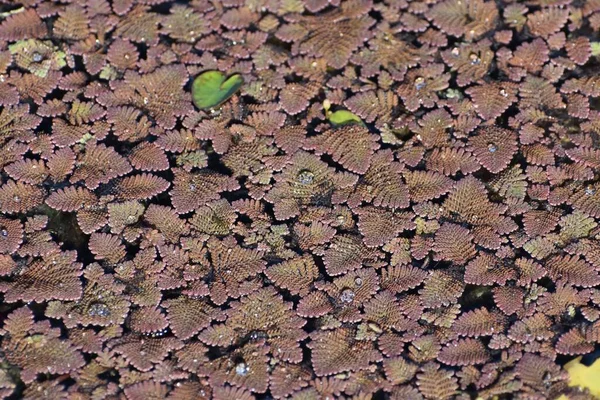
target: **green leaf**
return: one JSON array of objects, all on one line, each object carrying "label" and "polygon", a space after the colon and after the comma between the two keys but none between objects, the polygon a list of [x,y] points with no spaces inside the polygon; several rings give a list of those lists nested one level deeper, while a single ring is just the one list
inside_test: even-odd
[{"label": "green leaf", "polygon": [[207,71],[196,77],[192,85],[192,98],[195,105],[201,109],[208,109],[219,105],[229,99],[232,95],[238,91],[243,83],[243,77],[239,74],[235,74],[227,78],[219,71]]},{"label": "green leaf", "polygon": [[600,54],[600,42],[591,42],[592,56],[599,56]]},{"label": "green leaf", "polygon": [[347,110],[338,110],[328,115],[328,119],[333,125],[338,126],[344,125],[352,123],[358,123],[364,125],[363,121],[357,116],[351,112]]}]

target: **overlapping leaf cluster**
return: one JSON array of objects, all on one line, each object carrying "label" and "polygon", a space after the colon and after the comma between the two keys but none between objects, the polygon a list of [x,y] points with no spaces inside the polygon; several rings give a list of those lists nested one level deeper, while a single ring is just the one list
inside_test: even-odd
[{"label": "overlapping leaf cluster", "polygon": [[[503,1],[239,0],[175,2],[159,0],[98,0],[67,2],[32,0],[0,7],[0,316],[0,397],[39,399],[182,399],[324,398],[459,399],[591,397],[569,386],[562,365],[574,355],[592,354],[600,342],[600,80],[598,73],[600,1]],[[241,91],[215,109],[195,109],[190,92],[193,78],[206,70],[244,77]],[[342,110],[351,123],[330,123],[330,113]]]}]

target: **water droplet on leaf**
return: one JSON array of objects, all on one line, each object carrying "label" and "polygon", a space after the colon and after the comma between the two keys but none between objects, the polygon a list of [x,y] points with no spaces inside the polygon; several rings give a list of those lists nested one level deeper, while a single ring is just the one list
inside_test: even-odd
[{"label": "water droplet on leaf", "polygon": [[110,310],[108,306],[106,304],[102,303],[94,303],[89,307],[88,311],[88,315],[90,316],[94,316],[107,317],[111,315]]},{"label": "water droplet on leaf", "polygon": [[304,185],[308,185],[313,183],[314,178],[314,174],[311,171],[307,170],[303,170],[298,173],[297,178],[298,182]]},{"label": "water droplet on leaf", "polygon": [[235,370],[237,375],[241,376],[245,376],[247,375],[249,371],[249,367],[243,362],[241,362],[237,364]]},{"label": "water droplet on leaf", "polygon": [[414,82],[416,90],[420,90],[426,86],[426,83],[424,78],[422,77],[417,77]]},{"label": "water droplet on leaf", "polygon": [[352,303],[355,297],[355,293],[350,289],[345,289],[341,292],[340,297],[340,301],[344,302],[345,303]]}]

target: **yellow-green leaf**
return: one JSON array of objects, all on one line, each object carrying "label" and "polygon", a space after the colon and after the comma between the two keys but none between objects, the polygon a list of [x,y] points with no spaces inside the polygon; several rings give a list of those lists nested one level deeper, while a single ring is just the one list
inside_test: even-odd
[{"label": "yellow-green leaf", "polygon": [[569,386],[574,387],[587,388],[591,394],[597,398],[600,398],[600,359],[598,359],[591,365],[589,367],[580,363],[582,357],[580,356],[569,362],[563,367],[569,372]]},{"label": "yellow-green leaf", "polygon": [[219,71],[207,71],[196,77],[192,85],[192,98],[195,105],[201,109],[206,109],[218,106],[227,100],[238,91],[243,83],[243,77],[239,74],[234,74],[227,78]]},{"label": "yellow-green leaf", "polygon": [[333,125],[338,126],[344,125],[352,123],[358,123],[364,125],[363,121],[357,116],[351,112],[347,110],[338,110],[328,115],[328,119]]}]

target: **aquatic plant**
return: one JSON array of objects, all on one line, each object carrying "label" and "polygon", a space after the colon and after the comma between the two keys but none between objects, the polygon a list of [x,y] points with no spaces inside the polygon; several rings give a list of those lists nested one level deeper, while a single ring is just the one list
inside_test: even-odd
[{"label": "aquatic plant", "polygon": [[201,109],[205,109],[215,107],[226,101],[234,94],[238,91],[243,82],[241,75],[235,74],[227,78],[220,71],[207,71],[197,76],[194,80],[192,86],[192,99],[197,107]]},{"label": "aquatic plant", "polygon": [[593,359],[600,340],[600,126],[598,62],[600,7],[597,1],[517,1],[449,0],[417,2],[357,0],[175,2],[166,0],[64,2],[39,0],[4,3],[0,12],[0,398],[190,399],[319,398],[411,399],[588,398],[598,392],[588,377],[600,364]]}]

